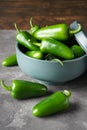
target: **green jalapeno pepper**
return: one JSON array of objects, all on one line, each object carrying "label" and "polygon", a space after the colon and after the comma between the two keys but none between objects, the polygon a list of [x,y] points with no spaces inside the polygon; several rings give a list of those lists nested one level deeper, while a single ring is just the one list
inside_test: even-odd
[{"label": "green jalapeno pepper", "polygon": [[81,30],[81,26],[80,23],[78,29],[74,30],[71,30],[67,24],[56,24],[54,25],[43,27],[36,31],[35,32],[33,35],[36,39],[41,40],[44,38],[51,38],[49,37],[62,41],[68,40],[70,36],[80,31]]},{"label": "green jalapeno pepper", "polygon": [[30,28],[29,32],[32,36],[39,28],[40,30],[40,26],[36,25],[33,26],[32,21],[32,17],[30,20]]},{"label": "green jalapeno pepper", "polygon": [[83,56],[85,54],[84,50],[78,45],[76,44],[71,47],[71,48],[74,54],[75,58],[77,58]]},{"label": "green jalapeno pepper", "polygon": [[13,54],[7,57],[2,61],[2,65],[5,66],[13,66],[17,65],[17,61],[16,54]]},{"label": "green jalapeno pepper", "polygon": [[37,104],[32,108],[32,113],[34,116],[41,117],[51,115],[55,113],[59,112],[68,108],[70,104],[69,102],[69,98],[71,94],[71,92],[67,90],[64,90],[64,92],[59,91],[44,99]]},{"label": "green jalapeno pepper", "polygon": [[33,42],[36,42],[35,38],[32,37],[29,33],[30,32],[24,31],[19,31],[19,30],[16,24],[15,23],[15,27],[18,33],[17,32],[16,38],[17,42],[23,46],[30,50],[36,50],[34,51],[39,50],[39,47],[33,44]]},{"label": "green jalapeno pepper", "polygon": [[25,54],[30,57],[37,59],[42,59],[43,56],[41,52],[39,51],[27,51]]},{"label": "green jalapeno pepper", "polygon": [[31,82],[23,80],[14,80],[12,81],[12,85],[11,86],[7,86],[5,85],[3,80],[1,80],[1,86],[5,89],[9,91],[10,91],[12,97],[18,99],[25,99],[30,98],[37,97],[45,95],[47,91],[47,87],[44,85],[39,83]]},{"label": "green jalapeno pepper", "polygon": [[42,41],[40,48],[40,51],[43,53],[47,53],[52,54],[61,58],[69,60],[67,59],[70,59],[74,58],[74,55],[71,49],[66,45],[61,42],[51,38],[44,38]]}]

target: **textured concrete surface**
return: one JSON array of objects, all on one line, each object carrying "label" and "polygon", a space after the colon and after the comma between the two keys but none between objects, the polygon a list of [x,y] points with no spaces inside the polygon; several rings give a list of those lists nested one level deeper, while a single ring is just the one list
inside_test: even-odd
[{"label": "textured concrete surface", "polygon": [[[55,115],[43,118],[39,118],[32,116],[31,109],[32,111],[32,107],[42,99],[46,97],[35,98],[21,101],[13,99],[10,95],[10,93],[5,90],[0,86],[0,130],[87,130],[87,73],[86,71],[83,75],[76,79],[67,83],[65,83],[61,85],[48,85],[48,89],[53,92],[60,90],[68,89],[72,91],[72,95],[70,101],[71,105],[70,105],[69,109],[63,112],[55,114]],[[22,72],[18,66],[14,67],[2,67],[1,63],[4,58],[9,55],[15,53],[15,38],[16,32],[11,30],[8,31],[4,30],[0,30],[0,79],[4,79],[6,84],[9,85],[13,79],[23,79],[31,81],[35,81],[36,80],[29,77],[28,77]]]}]

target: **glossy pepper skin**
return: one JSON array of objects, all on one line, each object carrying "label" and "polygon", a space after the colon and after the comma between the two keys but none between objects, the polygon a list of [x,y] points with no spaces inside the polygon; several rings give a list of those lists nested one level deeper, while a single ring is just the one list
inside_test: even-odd
[{"label": "glossy pepper skin", "polygon": [[71,47],[71,48],[74,54],[75,58],[77,58],[83,56],[85,54],[84,50],[78,45],[76,44]]},{"label": "glossy pepper skin", "polygon": [[36,25],[33,25],[32,22],[32,17],[30,20],[30,28],[29,33],[32,35],[38,30],[40,29],[40,26]]},{"label": "glossy pepper skin", "polygon": [[41,51],[27,51],[25,54],[30,57],[37,59],[42,59],[43,57],[43,53],[42,55]]},{"label": "glossy pepper skin", "polygon": [[61,42],[51,38],[44,38],[42,41],[40,48],[40,51],[43,53],[47,53],[51,54],[55,56],[58,56],[59,57],[67,60],[75,58],[74,57],[74,55],[71,49],[67,46]]},{"label": "glossy pepper skin", "polygon": [[47,26],[43,27],[40,29],[36,31],[35,32],[33,35],[36,39],[41,40],[44,38],[50,38],[50,37],[54,39],[61,40],[59,41],[64,41],[68,40],[70,36],[80,31],[81,30],[81,26],[79,24],[79,28],[76,30],[71,30],[67,24],[54,24],[56,25]]},{"label": "glossy pepper skin", "polygon": [[17,65],[17,61],[16,54],[13,54],[7,57],[2,61],[2,65],[5,66],[9,67],[10,66],[16,66]]},{"label": "glossy pepper skin", "polygon": [[65,91],[63,92],[60,91],[56,92],[50,96],[44,99],[37,104],[32,108],[32,113],[34,116],[41,117],[48,116],[64,110],[68,108],[70,104],[69,102],[69,98],[71,94],[71,92],[67,90],[63,90]]},{"label": "glossy pepper skin", "polygon": [[47,92],[47,87],[45,85],[38,83],[31,82],[23,80],[14,80],[12,81],[12,85],[11,86],[7,86],[5,85],[3,80],[1,80],[1,86],[5,89],[9,91],[10,91],[12,97],[16,99],[24,99],[37,97],[45,95]]},{"label": "glossy pepper skin", "polygon": [[16,24],[15,23],[15,27],[18,33],[17,32],[16,38],[17,42],[23,46],[30,50],[40,50],[38,49],[40,48],[32,43],[37,41],[28,33],[30,32],[24,31],[19,31],[19,30]]}]

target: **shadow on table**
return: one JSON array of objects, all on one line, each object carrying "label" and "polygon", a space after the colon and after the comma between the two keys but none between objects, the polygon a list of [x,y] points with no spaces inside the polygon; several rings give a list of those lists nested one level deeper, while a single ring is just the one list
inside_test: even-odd
[{"label": "shadow on table", "polygon": [[77,90],[86,88],[84,89],[87,90],[87,70],[84,74],[73,80],[67,82],[61,83],[48,84],[47,86],[50,88],[53,88],[55,90],[61,90],[68,89],[73,90],[71,89],[75,90],[73,89]]}]

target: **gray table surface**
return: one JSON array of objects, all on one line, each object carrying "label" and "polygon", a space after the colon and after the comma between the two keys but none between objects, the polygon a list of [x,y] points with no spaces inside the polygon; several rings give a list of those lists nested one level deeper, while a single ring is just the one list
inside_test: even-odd
[{"label": "gray table surface", "polygon": [[[53,92],[61,90],[68,89],[72,91],[72,95],[70,99],[70,104],[71,102],[69,109],[64,112],[58,113],[52,116],[41,118],[34,117],[31,112],[33,106],[37,103],[42,99],[46,97],[35,98],[21,101],[12,98],[10,94],[10,93],[5,90],[0,86],[0,130],[87,130],[87,73],[86,71],[83,75],[76,79],[67,83],[66,83],[59,85],[47,85],[49,90]],[[18,66],[14,67],[2,67],[1,63],[3,59],[11,54],[15,53],[15,40],[16,32],[13,30],[0,30],[0,79],[3,79],[7,85],[10,85],[12,80],[15,79],[23,79],[31,81],[35,81],[37,80],[33,79],[32,78],[27,76],[22,72]]]}]

